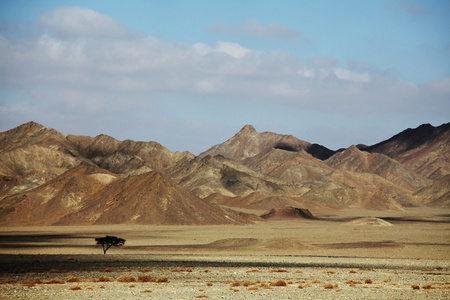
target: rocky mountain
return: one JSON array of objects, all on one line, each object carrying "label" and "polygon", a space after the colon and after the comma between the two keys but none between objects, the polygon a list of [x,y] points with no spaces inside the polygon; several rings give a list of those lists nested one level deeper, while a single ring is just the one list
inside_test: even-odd
[{"label": "rocky mountain", "polygon": [[259,133],[250,125],[244,126],[235,136],[197,156],[187,152],[172,152],[156,142],[120,141],[104,134],[94,137],[66,135],[32,121],[13,129],[0,133],[0,222],[1,226],[73,224],[242,224],[261,220],[256,216],[251,216],[235,211],[229,207],[264,210],[289,206],[313,211],[355,207],[382,210],[402,210],[406,206],[423,206],[449,207],[450,199],[450,127],[449,123],[436,127],[426,124],[414,129],[408,129],[387,140],[372,146],[359,145],[336,151],[301,140],[291,135],[282,135],[270,132]]},{"label": "rocky mountain", "polygon": [[228,140],[223,143],[219,144],[200,154],[199,156],[203,157],[209,155],[211,156],[220,155],[234,160],[241,161],[254,156],[266,153],[273,149],[278,149],[295,152],[304,151],[309,153],[313,156],[322,159],[326,159],[335,152],[323,146],[316,144],[312,144],[301,140],[291,135],[282,135],[270,132],[265,132],[261,133],[257,132],[253,126],[249,125],[245,125],[238,133]]},{"label": "rocky mountain", "polygon": [[428,124],[424,124],[414,129],[409,128],[385,141],[379,143],[371,146],[360,149],[372,153],[382,153],[398,161],[407,166],[423,177],[434,180],[442,178],[450,173],[450,122],[437,127]]}]

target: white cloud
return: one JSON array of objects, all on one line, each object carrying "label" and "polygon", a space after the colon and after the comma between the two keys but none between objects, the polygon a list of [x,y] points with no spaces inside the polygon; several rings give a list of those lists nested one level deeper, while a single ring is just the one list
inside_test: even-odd
[{"label": "white cloud", "polygon": [[226,34],[241,35],[259,37],[257,38],[276,40],[274,39],[291,40],[295,40],[305,42],[309,42],[309,40],[303,37],[301,33],[286,26],[281,25],[276,23],[270,23],[266,25],[262,25],[258,19],[251,19],[253,20],[248,20],[238,25],[226,25],[221,23],[217,23],[212,26],[208,28],[208,31],[213,33]]},{"label": "white cloud", "polygon": [[[292,109],[306,108],[319,111],[333,111],[346,114],[387,112],[394,110],[415,114],[436,113],[444,114],[448,110],[450,93],[447,80],[418,85],[371,74],[362,62],[349,69],[337,67],[337,60],[332,57],[311,57],[307,64],[301,64],[295,56],[284,50],[265,52],[244,47],[236,43],[219,41],[212,47],[200,42],[192,45],[167,43],[151,36],[133,35],[127,28],[108,17],[93,11],[79,8],[63,8],[54,10],[42,16],[41,21],[44,31],[42,35],[27,39],[12,36],[0,38],[0,87],[23,88],[33,92],[31,96],[37,101],[46,101],[51,106],[80,110],[90,113],[105,109],[109,111],[126,107],[150,107],[148,103],[163,93],[207,97],[209,101],[242,101],[258,99],[270,103],[285,103]],[[433,102],[443,106],[437,113],[433,106]]]},{"label": "white cloud", "polygon": [[130,32],[126,27],[121,24],[116,22],[113,18],[101,14],[93,10],[76,7],[60,7],[41,15],[40,20],[40,24],[54,35],[60,38],[88,37],[95,38],[115,38],[130,35]]}]

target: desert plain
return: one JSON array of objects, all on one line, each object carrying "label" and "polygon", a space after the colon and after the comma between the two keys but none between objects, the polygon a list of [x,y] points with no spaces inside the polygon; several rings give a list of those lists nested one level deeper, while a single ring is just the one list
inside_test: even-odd
[{"label": "desert plain", "polygon": [[[334,211],[311,211],[318,219],[269,220],[247,225],[109,225],[7,227],[0,228],[0,299],[196,299],[200,298],[219,299],[448,299],[450,295],[450,210],[439,208],[416,208],[399,211],[379,211],[351,208]],[[124,247],[113,247],[104,255],[93,238],[112,235],[126,239]],[[244,212],[260,214],[261,210]]]}]

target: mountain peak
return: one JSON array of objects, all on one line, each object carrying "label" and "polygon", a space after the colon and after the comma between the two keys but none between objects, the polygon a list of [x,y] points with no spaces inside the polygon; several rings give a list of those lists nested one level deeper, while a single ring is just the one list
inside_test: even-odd
[{"label": "mountain peak", "polygon": [[249,133],[253,133],[257,132],[255,128],[251,125],[248,124],[244,126],[239,132],[244,133],[242,132]]}]

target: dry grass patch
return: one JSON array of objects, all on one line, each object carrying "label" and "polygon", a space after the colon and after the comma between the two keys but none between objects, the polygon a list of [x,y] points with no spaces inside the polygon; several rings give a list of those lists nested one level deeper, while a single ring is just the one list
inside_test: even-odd
[{"label": "dry grass patch", "polygon": [[127,275],[125,275],[120,277],[116,280],[119,282],[126,282],[124,283],[132,282],[136,282],[136,278],[133,276]]},{"label": "dry grass patch", "polygon": [[111,278],[107,276],[103,276],[99,277],[96,281],[97,282],[111,282]]},{"label": "dry grass patch", "polygon": [[345,282],[346,284],[353,285],[358,284],[362,284],[362,282],[351,280],[349,280]]},{"label": "dry grass patch", "polygon": [[259,288],[257,287],[251,287],[247,289],[250,291],[259,291]]},{"label": "dry grass patch", "polygon": [[101,272],[105,273],[109,273],[114,272],[109,268],[104,269],[98,270]]},{"label": "dry grass patch", "polygon": [[151,272],[151,270],[146,268],[142,269],[137,270],[140,272],[147,273],[147,272]]},{"label": "dry grass patch", "polygon": [[272,269],[274,270],[269,270],[269,273],[289,273],[289,271],[282,269]]},{"label": "dry grass patch", "polygon": [[193,270],[189,268],[187,269],[172,269],[171,272],[189,272],[187,273],[193,272]]},{"label": "dry grass patch", "polygon": [[156,282],[156,278],[155,278],[151,276],[145,275],[141,275],[143,276],[138,276],[138,277],[137,281],[140,282]]},{"label": "dry grass patch", "polygon": [[2,281],[1,284],[13,284],[18,282],[14,279],[6,279]]},{"label": "dry grass patch", "polygon": [[67,282],[80,282],[80,279],[78,277],[70,276],[67,280]]},{"label": "dry grass patch", "polygon": [[262,273],[262,271],[255,269],[253,270],[249,270],[245,272],[249,273]]},{"label": "dry grass patch", "polygon": [[200,296],[196,296],[195,298],[210,298],[206,295],[198,295]]},{"label": "dry grass patch", "polygon": [[26,285],[43,284],[43,282],[39,277],[35,277],[37,278],[24,280],[23,279],[22,284]]},{"label": "dry grass patch", "polygon": [[315,284],[321,283],[323,283],[319,280],[317,279],[313,281],[310,282],[313,283],[317,283]]},{"label": "dry grass patch", "polygon": [[44,284],[64,284],[66,283],[62,280],[58,278],[53,278],[49,280],[44,282]]},{"label": "dry grass patch", "polygon": [[303,271],[299,270],[298,270],[294,273],[305,273]]}]

